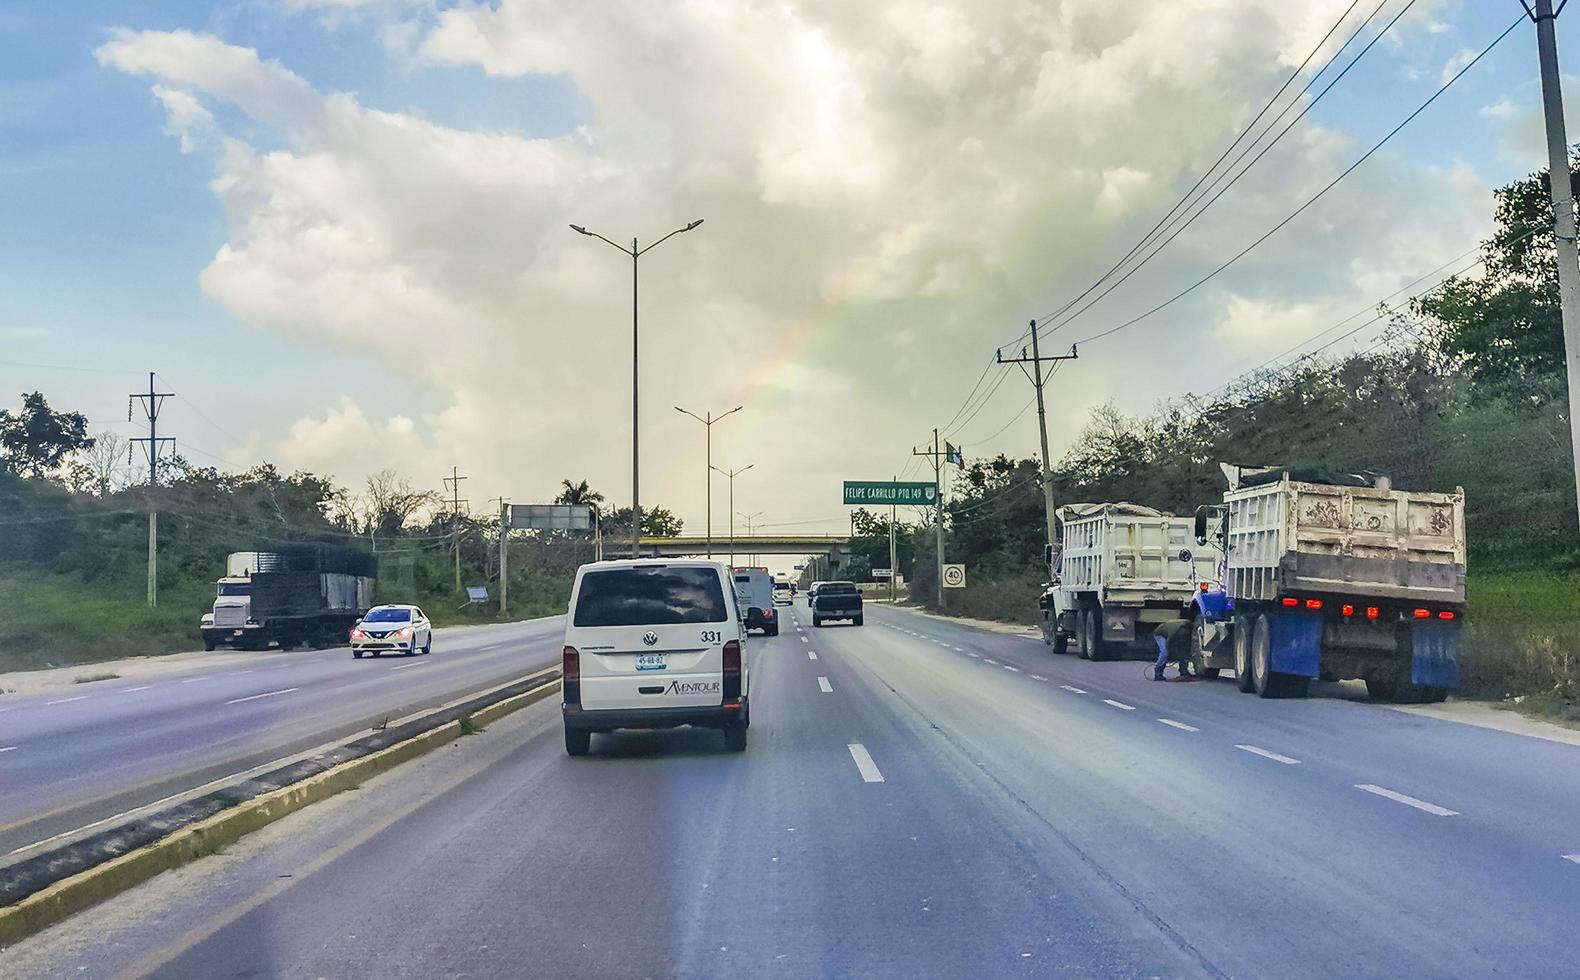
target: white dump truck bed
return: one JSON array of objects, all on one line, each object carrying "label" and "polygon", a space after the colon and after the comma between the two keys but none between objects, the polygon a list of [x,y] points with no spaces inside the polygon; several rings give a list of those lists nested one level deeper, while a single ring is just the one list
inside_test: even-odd
[{"label": "white dump truck bed", "polygon": [[1063,528],[1059,586],[1068,595],[1095,593],[1105,605],[1186,600],[1202,583],[1216,577],[1220,553],[1214,545],[1198,546],[1194,538],[1194,523],[1191,518],[1177,517],[1143,506],[1123,503],[1069,504],[1059,510]]},{"label": "white dump truck bed", "polygon": [[1224,495],[1228,513],[1227,591],[1236,598],[1267,600],[1293,592],[1337,593],[1412,601],[1457,604],[1464,603],[1466,550],[1463,489],[1450,493],[1400,491],[1386,487],[1366,487],[1300,482],[1286,476],[1261,485],[1236,487]]}]

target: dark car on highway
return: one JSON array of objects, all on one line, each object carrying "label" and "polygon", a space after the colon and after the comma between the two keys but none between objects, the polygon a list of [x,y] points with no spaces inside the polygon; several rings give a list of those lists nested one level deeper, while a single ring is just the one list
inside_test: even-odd
[{"label": "dark car on highway", "polygon": [[855,584],[850,582],[824,582],[819,584],[811,601],[813,626],[820,627],[828,620],[848,620],[858,627],[864,624],[862,597]]}]

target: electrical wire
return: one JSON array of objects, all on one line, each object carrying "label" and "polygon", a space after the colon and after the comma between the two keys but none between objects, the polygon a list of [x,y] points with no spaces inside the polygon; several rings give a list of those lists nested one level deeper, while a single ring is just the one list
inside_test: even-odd
[{"label": "electrical wire", "polygon": [[1386,135],[1307,201],[1239,252],[1194,283],[1141,314],[1078,341],[1077,347],[1112,335],[1152,316],[1193,292],[1232,266],[1307,210],[1371,157],[1424,111],[1524,21],[1523,15],[1517,19]]}]

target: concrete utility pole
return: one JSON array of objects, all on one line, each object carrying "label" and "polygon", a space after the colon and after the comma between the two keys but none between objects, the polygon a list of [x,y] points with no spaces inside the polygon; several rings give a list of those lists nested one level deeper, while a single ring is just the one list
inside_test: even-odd
[{"label": "concrete utility pole", "polygon": [[705,527],[707,558],[712,558],[711,522],[711,474],[713,468],[711,462],[711,425],[736,412],[742,410],[743,406],[738,406],[715,418],[709,411],[704,418],[676,405],[675,409],[705,424],[706,462],[706,510]]},{"label": "concrete utility pole", "polygon": [[735,543],[733,525],[735,513],[733,507],[733,481],[736,476],[752,468],[756,464],[748,464],[747,466],[733,470],[727,470],[712,466],[713,470],[727,476],[729,480],[729,491],[728,500],[730,513],[729,530],[729,564],[732,570],[734,566],[734,547]]},{"label": "concrete utility pole", "polygon": [[458,475],[458,467],[452,466],[452,477],[443,479],[443,483],[452,491],[452,532],[454,551],[455,592],[460,593],[462,589],[461,577],[460,540],[460,504],[470,502],[461,500],[458,496],[459,482],[468,478]]},{"label": "concrete utility pole", "polygon": [[[150,607],[157,607],[157,514],[156,497],[158,486],[157,468],[161,443],[173,443],[173,438],[157,436],[157,422],[164,398],[172,397],[174,393],[160,393],[155,390],[155,373],[149,372],[149,390],[145,393],[133,393],[128,397],[142,405],[149,428],[149,436],[133,438],[129,441],[145,443],[149,465],[149,502],[147,592],[147,602]],[[128,421],[131,421],[131,403],[129,402]]]},{"label": "concrete utility pole", "polygon": [[939,441],[939,430],[935,427],[933,447],[930,451],[918,451],[913,448],[913,455],[930,457],[935,471],[935,523],[936,545],[935,565],[937,605],[941,611],[944,607],[943,567],[944,563],[944,535],[942,521],[943,512],[942,508],[943,490],[941,480],[942,462],[942,451]]},{"label": "concrete utility pole", "polygon": [[[1052,556],[1058,553],[1056,513],[1051,474],[1051,466],[1045,408],[1044,387],[1051,373],[1045,375],[1042,366],[1044,362],[1055,363],[1079,358],[1073,345],[1069,354],[1044,357],[1039,352],[1039,323],[1035,319],[1030,322],[1031,340],[1030,358],[1023,347],[1019,357],[1007,359],[1003,358],[1001,350],[995,353],[998,364],[1017,364],[1034,384],[1040,438],[1042,482],[1045,512],[1046,554]],[[1048,575],[1051,581],[1053,573],[1050,563]],[[1026,370],[1026,363],[1033,365],[1031,371]]]},{"label": "concrete utility pole", "polygon": [[[1535,0],[1535,10],[1521,0],[1536,27],[1549,166],[1549,183],[1553,212],[1568,393],[1569,397],[1572,460],[1574,464],[1577,510],[1580,514],[1580,416],[1574,409],[1580,405],[1580,252],[1577,248],[1575,206],[1573,197],[1555,32],[1555,13],[1551,0]],[[1567,0],[1559,4],[1560,12]]]},{"label": "concrete utility pole", "polygon": [[499,556],[499,609],[502,616],[508,612],[508,538],[510,526],[509,505],[502,497],[500,503]]},{"label": "concrete utility pole", "polygon": [[[755,532],[755,521],[762,516],[764,512],[755,512],[749,515],[745,514],[738,515],[747,523],[748,533],[749,537],[754,536]],[[758,558],[757,554],[754,553],[749,556],[749,565],[755,567]]]},{"label": "concrete utility pole", "polygon": [[668,234],[644,248],[639,248],[637,239],[633,238],[629,249],[595,232],[590,232],[582,226],[570,225],[571,229],[582,235],[601,239],[632,258],[632,334],[633,338],[632,357],[632,415],[633,419],[632,430],[633,487],[632,502],[632,558],[640,558],[641,516],[639,482],[639,405],[638,390],[639,368],[638,281],[638,261],[641,255],[677,234],[690,231],[702,224],[702,219],[697,219]]},{"label": "concrete utility pole", "polygon": [[[890,585],[890,596],[891,606],[897,602],[897,555],[896,532],[897,506],[891,503],[891,520],[889,524]],[[891,482],[898,483],[898,477],[896,473]]]}]

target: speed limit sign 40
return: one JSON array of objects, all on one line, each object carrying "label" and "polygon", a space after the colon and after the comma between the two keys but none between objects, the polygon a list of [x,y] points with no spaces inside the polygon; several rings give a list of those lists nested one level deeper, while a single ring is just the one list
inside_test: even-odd
[{"label": "speed limit sign 40", "polygon": [[943,564],[942,581],[945,588],[964,588],[966,584],[966,566],[962,564]]}]

